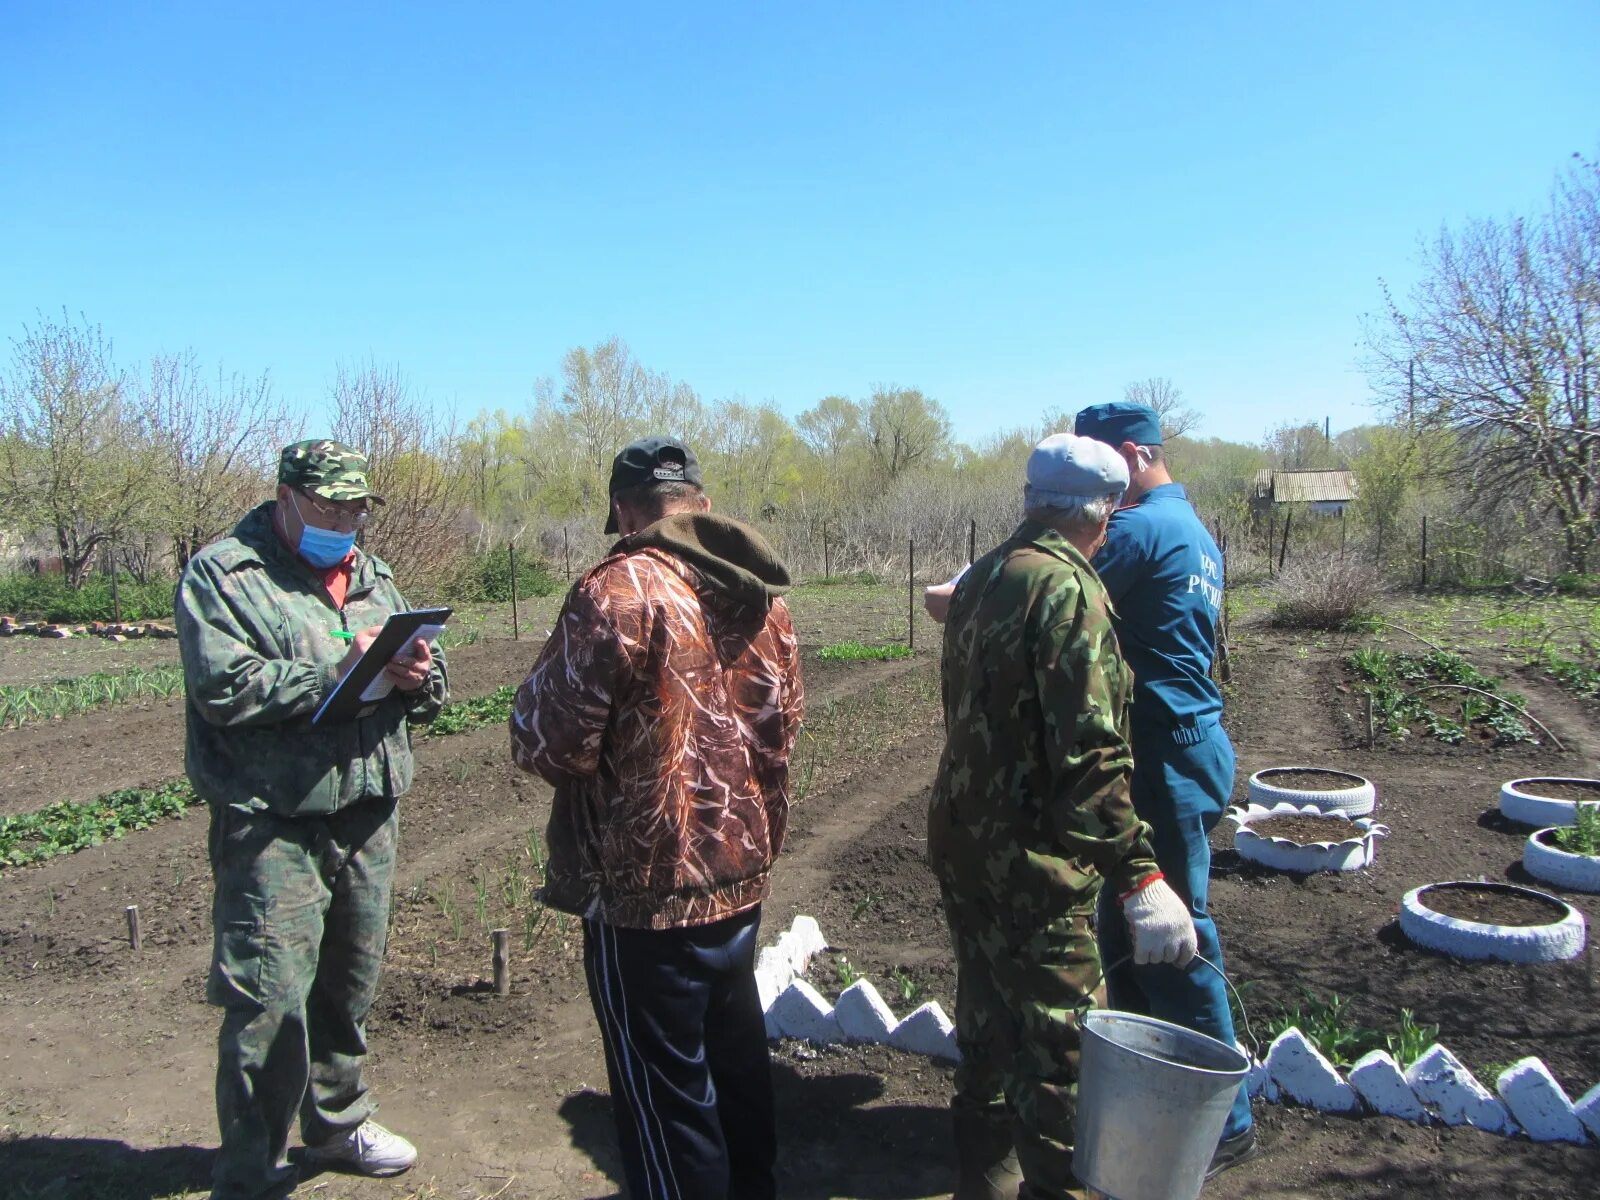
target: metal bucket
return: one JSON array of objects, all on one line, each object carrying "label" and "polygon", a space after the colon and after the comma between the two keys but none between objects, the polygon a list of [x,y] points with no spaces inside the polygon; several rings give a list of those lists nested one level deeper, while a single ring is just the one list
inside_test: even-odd
[{"label": "metal bucket", "polygon": [[1074,1170],[1080,1181],[1114,1200],[1196,1200],[1238,1090],[1248,1074],[1249,1060],[1239,1049],[1216,1039],[1161,1020],[1113,1010],[1093,1010],[1082,1016]]}]

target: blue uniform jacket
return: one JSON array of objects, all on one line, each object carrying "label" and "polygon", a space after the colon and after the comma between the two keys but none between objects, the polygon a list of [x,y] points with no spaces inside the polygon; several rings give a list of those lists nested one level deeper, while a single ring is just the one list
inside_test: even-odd
[{"label": "blue uniform jacket", "polygon": [[1132,723],[1137,733],[1152,734],[1167,730],[1178,744],[1195,744],[1205,739],[1221,715],[1222,695],[1210,675],[1223,583],[1222,554],[1193,509],[1181,484],[1156,486],[1110,519],[1106,542],[1092,561],[1115,606],[1114,621],[1123,653],[1135,676]]}]

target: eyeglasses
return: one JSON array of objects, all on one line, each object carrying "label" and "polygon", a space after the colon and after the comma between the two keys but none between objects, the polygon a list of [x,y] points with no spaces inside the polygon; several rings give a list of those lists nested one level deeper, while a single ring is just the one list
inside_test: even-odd
[{"label": "eyeglasses", "polygon": [[371,503],[362,502],[361,508],[346,508],[335,502],[326,501],[305,491],[297,492],[319,517],[328,523],[326,527],[347,531],[360,530],[368,524],[372,515]]}]

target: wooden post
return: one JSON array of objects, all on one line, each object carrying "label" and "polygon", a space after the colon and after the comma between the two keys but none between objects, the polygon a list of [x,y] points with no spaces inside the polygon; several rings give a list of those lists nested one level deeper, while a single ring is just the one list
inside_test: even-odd
[{"label": "wooden post", "polygon": [[517,576],[514,545],[508,542],[508,555],[510,574],[511,611],[513,630],[513,640],[520,640],[517,589]]},{"label": "wooden post", "polygon": [[824,568],[823,579],[831,578],[831,569],[827,525],[825,520],[822,525],[823,564]]},{"label": "wooden post", "polygon": [[1289,544],[1292,521],[1292,511],[1286,511],[1281,550],[1278,557],[1278,573],[1282,572]]},{"label": "wooden post", "polygon": [[1267,566],[1269,578],[1273,575],[1274,546],[1276,541],[1275,506],[1269,501],[1268,513],[1269,517],[1267,547]]},{"label": "wooden post", "polygon": [[1427,517],[1425,512],[1422,517],[1421,528],[1421,587],[1425,589],[1428,585],[1428,550]]},{"label": "wooden post", "polygon": [[914,649],[915,605],[914,579],[915,571],[915,543],[913,537],[908,542],[908,633],[907,642],[908,648]]},{"label": "wooden post", "polygon": [[1373,695],[1370,690],[1363,693],[1364,697],[1366,744],[1369,749],[1375,745],[1375,733]]},{"label": "wooden post", "polygon": [[509,995],[510,989],[509,966],[509,929],[496,929],[491,932],[493,984],[495,994],[501,996]]},{"label": "wooden post", "polygon": [[969,528],[968,565],[972,564],[975,560],[976,530],[976,520],[974,517],[970,522]]},{"label": "wooden post", "polygon": [[1346,509],[1341,506],[1340,513],[1340,560],[1343,561],[1345,555],[1346,541]]},{"label": "wooden post", "polygon": [[122,624],[122,611],[120,605],[116,551],[115,543],[112,543],[110,551],[111,591],[113,610],[113,619],[116,624]]},{"label": "wooden post", "polygon": [[125,910],[130,948],[134,951],[140,951],[142,946],[139,910],[138,905],[128,905]]},{"label": "wooden post", "polygon": [[563,544],[564,574],[566,578],[571,578],[570,556],[569,533],[568,529],[563,527]]}]

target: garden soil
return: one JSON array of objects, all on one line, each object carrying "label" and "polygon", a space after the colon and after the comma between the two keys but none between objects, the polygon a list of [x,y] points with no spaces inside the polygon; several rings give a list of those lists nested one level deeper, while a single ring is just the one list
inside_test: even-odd
[{"label": "garden soil", "polygon": [[[1407,944],[1395,922],[1400,894],[1427,881],[1480,878],[1526,883],[1517,864],[1524,832],[1502,823],[1493,807],[1500,782],[1523,775],[1596,775],[1600,720],[1534,676],[1514,683],[1568,748],[1361,744],[1358,708],[1334,649],[1254,628],[1239,639],[1228,718],[1240,755],[1236,801],[1250,772],[1279,765],[1355,770],[1378,784],[1378,819],[1392,828],[1371,869],[1351,876],[1287,877],[1242,863],[1231,849],[1231,822],[1218,826],[1213,905],[1244,1000],[1259,1018],[1337,992],[1351,1022],[1388,1031],[1407,1007],[1484,1078],[1524,1054],[1539,1054],[1574,1096],[1600,1081],[1600,986],[1592,958],[1540,967],[1458,963]],[[424,1156],[415,1172],[388,1182],[325,1174],[306,1179],[298,1194],[317,1197],[584,1198],[618,1194],[604,1067],[571,923],[545,918],[513,930],[513,995],[490,994],[487,924],[508,923],[528,908],[514,885],[535,864],[550,791],[508,765],[503,728],[422,741],[416,786],[405,802],[396,914],[384,984],[370,1025],[371,1077],[386,1122],[415,1138]],[[0,1173],[20,1197],[154,1197],[203,1195],[213,1139],[212,1078],[216,1017],[201,995],[211,933],[202,813],[0,879]],[[955,978],[925,852],[925,809],[941,740],[929,654],[913,661],[840,665],[806,658],[812,715],[849,711],[849,734],[809,780],[765,911],[765,942],[802,912],[816,916],[830,945],[810,975],[829,994],[847,977],[868,976],[899,1013],[929,997],[952,1009]],[[781,1126],[780,1195],[885,1200],[949,1195],[948,1066],[880,1047],[819,1048],[784,1041],[773,1054]],[[1336,1118],[1283,1106],[1260,1107],[1264,1154],[1208,1186],[1206,1197],[1593,1196],[1600,1151],[1371,1118]],[[177,706],[160,705],[56,722],[54,743],[0,732],[9,800],[24,808],[55,799],[176,775],[182,747]],[[482,642],[452,656],[455,694],[470,697],[521,677],[536,648],[528,643]],[[124,905],[140,905],[145,948],[135,955],[123,939]],[[1594,921],[1597,898],[1564,895]]]}]

